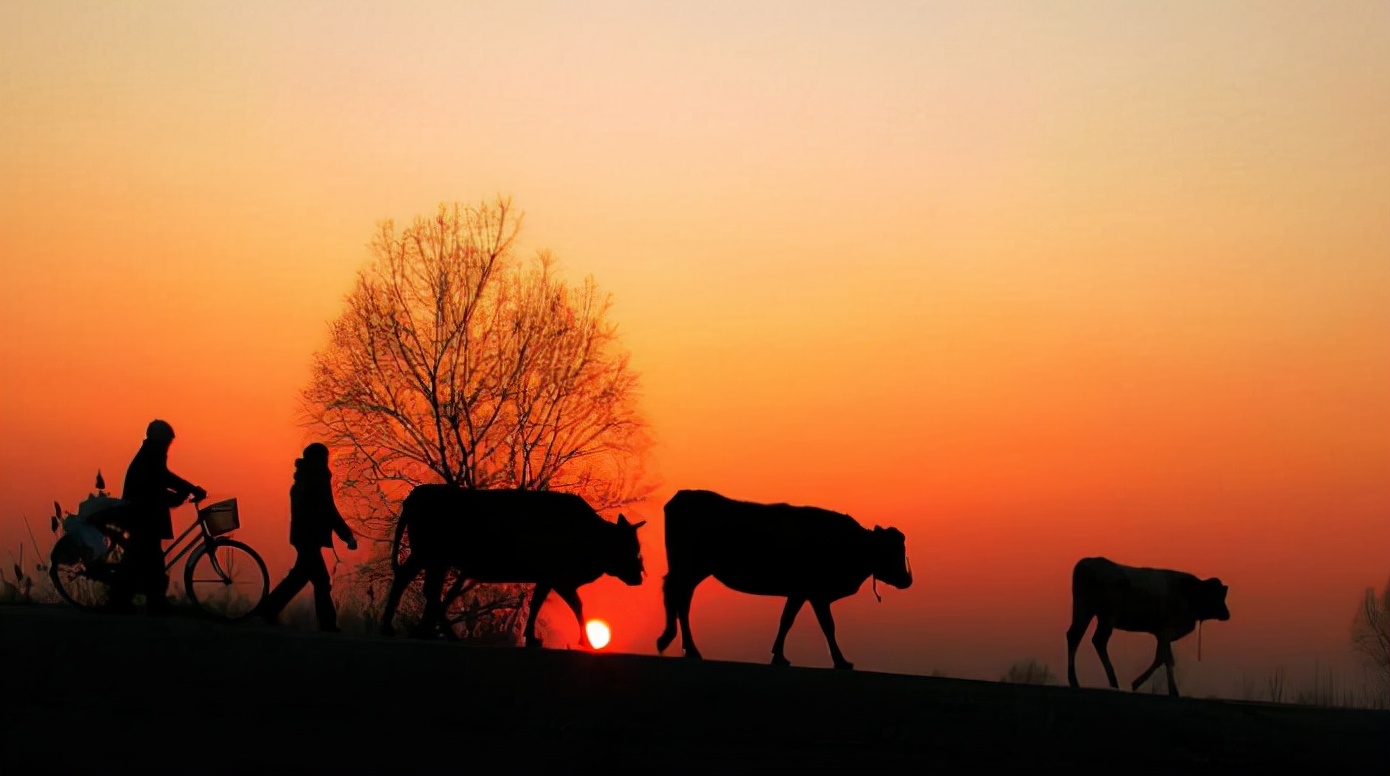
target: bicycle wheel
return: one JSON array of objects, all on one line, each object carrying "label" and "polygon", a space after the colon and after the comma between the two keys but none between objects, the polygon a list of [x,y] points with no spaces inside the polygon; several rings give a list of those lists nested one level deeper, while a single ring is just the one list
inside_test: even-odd
[{"label": "bicycle wheel", "polygon": [[[106,574],[92,574],[92,569],[98,567],[92,557],[92,552],[75,535],[65,535],[56,542],[50,556],[49,573],[52,584],[62,599],[81,609],[91,611],[103,609],[110,600],[110,586]],[[105,570],[107,564],[103,563],[100,567]]]},{"label": "bicycle wheel", "polygon": [[189,598],[204,615],[226,622],[234,622],[243,619],[256,611],[269,590],[269,575],[264,561],[252,548],[236,540],[219,538],[215,539],[196,550],[186,563],[184,575],[185,591]]}]

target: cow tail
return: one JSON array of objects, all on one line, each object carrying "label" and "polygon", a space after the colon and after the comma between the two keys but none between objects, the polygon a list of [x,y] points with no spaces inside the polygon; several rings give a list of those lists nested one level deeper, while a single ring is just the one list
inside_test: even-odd
[{"label": "cow tail", "polygon": [[400,566],[399,553],[406,528],[405,511],[403,508],[398,519],[391,550],[391,566],[393,574],[399,571]]}]

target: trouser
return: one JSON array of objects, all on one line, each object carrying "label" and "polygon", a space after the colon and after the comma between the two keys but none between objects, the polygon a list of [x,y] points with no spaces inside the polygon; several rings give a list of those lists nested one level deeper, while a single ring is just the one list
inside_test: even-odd
[{"label": "trouser", "polygon": [[134,533],[127,539],[119,572],[113,582],[110,601],[117,606],[128,605],[135,593],[144,593],[147,598],[147,606],[153,609],[168,607],[166,595],[169,580],[165,570],[162,540],[157,534]]},{"label": "trouser", "polygon": [[296,561],[284,579],[270,593],[264,603],[263,615],[274,618],[307,583],[313,585],[315,612],[320,629],[336,629],[336,611],[331,595],[331,579],[320,547],[296,547],[297,555]]}]

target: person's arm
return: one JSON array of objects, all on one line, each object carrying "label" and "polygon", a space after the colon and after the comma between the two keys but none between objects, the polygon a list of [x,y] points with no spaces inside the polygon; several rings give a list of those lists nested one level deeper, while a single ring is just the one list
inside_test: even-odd
[{"label": "person's arm", "polygon": [[180,503],[191,495],[196,502],[206,498],[206,491],[172,472],[166,470],[165,488],[180,495]]},{"label": "person's arm", "polygon": [[329,521],[333,530],[350,550],[355,550],[357,545],[355,536],[337,508],[333,494],[331,483],[325,487],[325,508],[329,516]]}]

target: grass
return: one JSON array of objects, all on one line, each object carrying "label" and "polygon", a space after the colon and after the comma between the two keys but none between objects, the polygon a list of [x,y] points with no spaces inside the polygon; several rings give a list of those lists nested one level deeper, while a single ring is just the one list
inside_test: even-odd
[{"label": "grass", "polygon": [[1374,676],[1369,670],[1359,679],[1316,664],[1311,684],[1294,689],[1288,685],[1284,668],[1278,668],[1261,680],[1244,676],[1234,699],[1330,708],[1390,709],[1390,688],[1378,686]]}]

